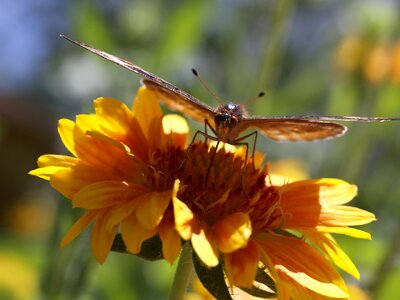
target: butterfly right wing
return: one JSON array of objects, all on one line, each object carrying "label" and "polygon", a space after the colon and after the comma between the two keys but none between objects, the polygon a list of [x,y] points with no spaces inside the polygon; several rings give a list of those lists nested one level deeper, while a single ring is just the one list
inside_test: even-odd
[{"label": "butterfly right wing", "polygon": [[238,132],[243,131],[248,128],[257,128],[264,134],[271,139],[277,141],[311,141],[337,137],[342,135],[347,131],[347,127],[341,124],[332,122],[322,121],[313,118],[307,119],[307,117],[251,117],[245,119],[240,122],[237,128]]}]

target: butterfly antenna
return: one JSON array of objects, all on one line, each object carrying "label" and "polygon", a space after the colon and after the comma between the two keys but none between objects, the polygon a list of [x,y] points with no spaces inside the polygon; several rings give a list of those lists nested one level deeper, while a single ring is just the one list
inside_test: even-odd
[{"label": "butterfly antenna", "polygon": [[202,79],[198,73],[193,67],[191,70],[193,74],[194,74],[197,79],[206,90],[222,105],[224,104],[222,100],[210,89]]},{"label": "butterfly antenna", "polygon": [[246,105],[255,101],[264,96],[265,94],[264,92],[260,92],[258,95],[247,100],[243,103],[242,104],[242,105]]}]

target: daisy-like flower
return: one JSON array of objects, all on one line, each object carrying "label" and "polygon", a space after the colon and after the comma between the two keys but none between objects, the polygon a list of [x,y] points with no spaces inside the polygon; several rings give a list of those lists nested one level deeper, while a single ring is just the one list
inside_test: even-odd
[{"label": "daisy-like flower", "polygon": [[[251,293],[283,299],[348,299],[348,293],[344,281],[335,269],[333,263],[358,279],[359,275],[351,261],[334,240],[330,233],[344,234],[360,238],[370,238],[369,234],[349,227],[374,221],[374,215],[354,207],[345,206],[356,194],[356,187],[339,179],[320,179],[297,181],[284,184],[275,183],[267,173],[267,167],[260,168],[259,158],[245,166],[243,151],[216,150],[204,143],[196,142],[186,149],[185,145],[188,132],[187,124],[176,115],[163,116],[155,94],[142,86],[137,95],[132,110],[120,102],[113,99],[100,98],[95,101],[95,115],[77,115],[76,122],[60,119],[59,132],[63,142],[73,156],[45,155],[39,158],[39,168],[29,173],[50,181],[52,187],[71,200],[73,207],[82,208],[86,211],[65,236],[61,244],[65,246],[83,231],[92,222],[91,247],[97,260],[103,264],[109,252],[116,234],[120,233],[128,251],[134,254],[140,252],[143,242],[155,236],[161,239],[163,257],[172,264],[179,255],[182,241],[189,241],[194,253],[194,264],[200,280],[215,297],[222,299],[229,297],[224,273],[229,285],[240,287]],[[256,282],[265,284],[266,291],[252,285]]]},{"label": "daisy-like flower", "polygon": [[29,173],[50,181],[51,186],[72,201],[72,207],[82,208],[86,211],[65,236],[61,243],[62,248],[81,233],[89,224],[93,223],[91,234],[91,249],[99,263],[104,263],[116,234],[119,230],[128,250],[133,253],[139,252],[142,242],[159,233],[164,247],[163,257],[172,263],[180,253],[180,237],[173,228],[172,213],[166,213],[172,194],[173,183],[185,154],[183,150],[188,132],[186,121],[178,115],[163,116],[161,109],[154,94],[143,87],[138,92],[132,110],[120,101],[108,98],[99,98],[94,101],[95,114],[76,116],[76,122],[65,119],[59,120],[58,131],[64,144],[74,157],[62,155],[43,155],[38,160],[39,168]]}]

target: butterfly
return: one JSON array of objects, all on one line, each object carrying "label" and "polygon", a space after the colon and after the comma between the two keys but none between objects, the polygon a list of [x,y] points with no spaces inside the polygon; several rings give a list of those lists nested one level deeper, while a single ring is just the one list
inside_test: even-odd
[{"label": "butterfly", "polygon": [[[74,40],[64,35],[60,34],[61,37],[87,50],[124,68],[143,76],[142,83],[149,89],[155,92],[163,103],[171,109],[179,112],[195,120],[205,123],[205,132],[198,132],[218,142],[223,142],[234,145],[247,144],[242,143],[243,139],[247,138],[255,133],[255,141],[257,138],[257,131],[240,138],[240,134],[250,127],[260,131],[269,138],[276,141],[311,141],[341,136],[347,131],[347,127],[341,124],[331,121],[378,122],[400,120],[400,118],[376,117],[341,116],[317,116],[313,115],[305,116],[249,116],[246,111],[243,105],[231,102],[223,104],[216,108],[211,107],[163,79],[151,73],[128,61]],[[214,138],[206,133],[207,125],[216,136]],[[196,71],[193,72],[197,75]]]}]

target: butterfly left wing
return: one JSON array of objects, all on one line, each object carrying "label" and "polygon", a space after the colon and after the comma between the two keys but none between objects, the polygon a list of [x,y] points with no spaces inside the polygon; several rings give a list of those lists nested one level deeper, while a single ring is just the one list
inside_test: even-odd
[{"label": "butterfly left wing", "polygon": [[95,54],[120,66],[140,75],[145,79],[142,82],[145,86],[157,93],[161,101],[162,101],[170,108],[186,115],[200,122],[204,122],[206,118],[212,126],[214,123],[214,109],[196,99],[196,98],[163,79],[143,69],[131,62],[85,44],[79,42],[61,34],[60,37],[61,37]]},{"label": "butterfly left wing", "polygon": [[365,122],[379,122],[400,120],[400,118],[367,117],[345,116],[341,117],[319,116],[285,116],[281,117],[250,117],[242,120],[238,126],[237,130],[240,132],[248,128],[253,127],[257,128],[268,137],[276,141],[310,141],[337,137],[343,135],[347,130],[346,126],[330,121],[342,121]]}]

